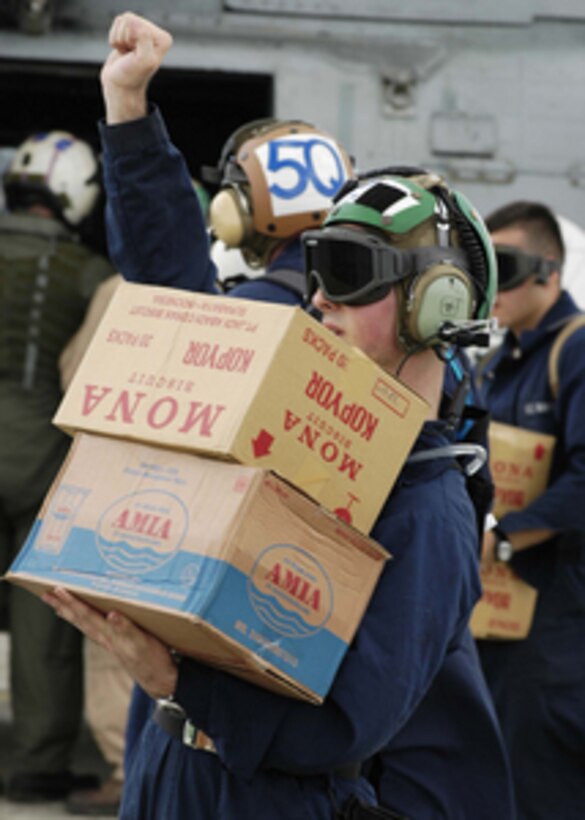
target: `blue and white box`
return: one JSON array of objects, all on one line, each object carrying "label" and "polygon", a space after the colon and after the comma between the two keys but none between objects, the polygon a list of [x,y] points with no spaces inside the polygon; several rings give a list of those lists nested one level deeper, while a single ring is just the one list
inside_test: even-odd
[{"label": "blue and white box", "polygon": [[117,609],[179,651],[275,691],[317,703],[322,702],[358,626],[388,556],[377,543],[339,519],[270,471],[102,436],[79,433],[24,546],[5,578],[38,594],[49,588],[62,585],[103,612]]}]

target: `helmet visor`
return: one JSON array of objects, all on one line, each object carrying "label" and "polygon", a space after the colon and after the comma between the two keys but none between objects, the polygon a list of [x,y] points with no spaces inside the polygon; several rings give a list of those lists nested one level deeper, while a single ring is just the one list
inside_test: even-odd
[{"label": "helmet visor", "polygon": [[498,274],[498,291],[508,291],[516,288],[532,276],[536,276],[540,282],[545,282],[550,274],[558,266],[553,262],[541,257],[527,254],[517,248],[510,246],[499,245],[495,246]]},{"label": "helmet visor", "polygon": [[369,304],[385,297],[393,284],[414,273],[412,254],[391,247],[374,235],[352,229],[334,227],[316,231],[307,231],[302,235],[305,257],[305,265],[309,302],[317,290],[321,289],[329,301],[354,305]]}]

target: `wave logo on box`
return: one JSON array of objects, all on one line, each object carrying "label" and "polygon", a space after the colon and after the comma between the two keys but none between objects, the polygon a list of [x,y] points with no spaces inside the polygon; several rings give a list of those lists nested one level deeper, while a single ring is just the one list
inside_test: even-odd
[{"label": "wave logo on box", "polygon": [[127,573],[142,574],[156,570],[176,555],[181,546],[187,531],[188,513],[182,501],[171,493],[157,490],[143,490],[125,496],[112,503],[102,514],[96,527],[96,538],[98,550],[106,562],[117,570]]},{"label": "wave logo on box", "polygon": [[305,550],[290,544],[276,544],[265,549],[256,560],[248,580],[248,597],[258,617],[276,632],[289,638],[302,638],[312,636],[325,626],[331,614],[333,605],[333,590],[329,577],[321,565]]}]

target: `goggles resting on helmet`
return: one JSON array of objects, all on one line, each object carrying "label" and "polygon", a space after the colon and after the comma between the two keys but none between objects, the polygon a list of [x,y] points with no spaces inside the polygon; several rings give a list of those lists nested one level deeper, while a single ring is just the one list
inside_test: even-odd
[{"label": "goggles resting on helmet", "polygon": [[547,281],[551,273],[559,267],[557,263],[539,256],[527,254],[515,247],[500,245],[495,247],[498,273],[498,291],[509,291],[519,286],[533,275],[538,283],[543,284]]},{"label": "goggles resting on helmet", "polygon": [[370,304],[384,298],[395,283],[422,272],[431,265],[454,262],[460,266],[466,266],[466,254],[455,247],[420,247],[404,250],[391,246],[381,238],[371,234],[350,228],[327,227],[320,230],[303,232],[302,239],[305,256],[305,267],[307,279],[307,300],[310,301],[317,290],[321,289],[329,301],[355,306]]}]

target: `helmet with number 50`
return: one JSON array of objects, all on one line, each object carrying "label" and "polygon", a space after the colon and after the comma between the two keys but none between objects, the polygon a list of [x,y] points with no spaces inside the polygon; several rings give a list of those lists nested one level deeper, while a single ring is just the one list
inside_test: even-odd
[{"label": "helmet with number 50", "polygon": [[344,148],[331,136],[304,121],[264,119],[254,121],[239,128],[226,141],[216,168],[202,168],[203,179],[221,187],[210,203],[209,222],[212,233],[228,247],[239,247],[248,265],[256,268],[265,266],[274,248],[280,243],[308,229],[320,226],[331,204],[332,199],[348,179],[355,176],[350,158]]},{"label": "helmet with number 50", "polygon": [[7,204],[10,210],[26,209],[33,205],[44,205],[69,226],[76,226],[91,213],[99,197],[100,189],[98,159],[90,145],[67,131],[56,131],[34,134],[24,141],[14,154],[3,180]]}]

